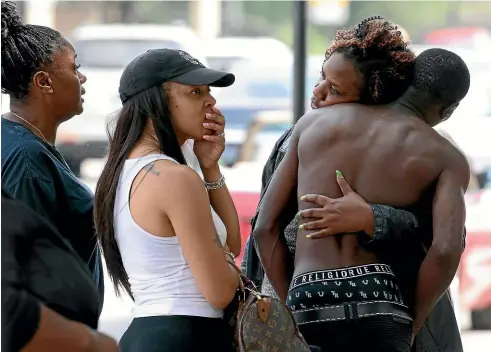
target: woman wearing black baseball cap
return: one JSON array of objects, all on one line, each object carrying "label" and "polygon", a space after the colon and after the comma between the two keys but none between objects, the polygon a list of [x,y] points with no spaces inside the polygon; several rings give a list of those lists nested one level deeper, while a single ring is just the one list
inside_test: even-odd
[{"label": "woman wearing black baseball cap", "polygon": [[[238,285],[238,276],[229,264],[240,251],[240,229],[236,210],[217,162],[224,149],[224,118],[215,106],[216,102],[210,92],[210,86],[227,87],[234,83],[235,75],[209,69],[187,53],[179,50],[160,49],[147,51],[132,61],[122,74],[119,91],[123,106],[118,117],[114,132],[110,139],[108,159],[98,183],[95,198],[95,216],[96,228],[106,261],[109,274],[117,291],[124,289],[135,301],[134,320],[119,342],[122,352],[145,351],[231,351],[231,337],[222,318],[223,310],[232,300]],[[181,148],[188,139],[194,140],[194,151],[199,161],[204,180],[191,168],[187,166]],[[212,207],[218,216],[212,214]]]}]

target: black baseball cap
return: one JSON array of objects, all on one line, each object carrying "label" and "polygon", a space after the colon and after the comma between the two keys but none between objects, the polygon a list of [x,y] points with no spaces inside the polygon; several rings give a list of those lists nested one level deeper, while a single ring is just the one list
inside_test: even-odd
[{"label": "black baseball cap", "polygon": [[214,70],[207,68],[195,58],[183,50],[163,49],[152,49],[137,57],[129,63],[123,72],[120,80],[119,93],[122,103],[124,103],[133,96],[152,87],[160,85],[166,82],[174,82],[189,85],[206,85],[218,87],[227,87],[232,85],[235,80],[235,76],[230,73]]}]

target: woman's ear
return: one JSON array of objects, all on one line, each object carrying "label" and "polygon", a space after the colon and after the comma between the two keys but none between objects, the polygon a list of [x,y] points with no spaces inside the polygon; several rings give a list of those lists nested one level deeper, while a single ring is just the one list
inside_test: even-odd
[{"label": "woman's ear", "polygon": [[32,81],[33,87],[33,88],[39,91],[43,94],[53,94],[54,91],[52,85],[52,80],[47,72],[43,71],[39,71],[34,74]]}]

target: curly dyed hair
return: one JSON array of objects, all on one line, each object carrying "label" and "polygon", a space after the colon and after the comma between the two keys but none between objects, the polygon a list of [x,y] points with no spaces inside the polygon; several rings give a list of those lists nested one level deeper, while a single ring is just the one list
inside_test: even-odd
[{"label": "curly dyed hair", "polygon": [[415,55],[409,48],[397,26],[379,16],[375,16],[364,20],[354,28],[338,30],[335,39],[327,49],[325,55],[326,61],[334,53],[340,53],[347,59],[353,62],[354,66],[359,70],[363,77],[363,84],[361,88],[360,103],[367,104],[387,104],[399,98],[407,89],[411,82],[413,74]]},{"label": "curly dyed hair", "polygon": [[42,68],[48,66],[52,63],[53,55],[62,50],[69,44],[63,36],[57,31],[48,27],[36,25],[25,25],[22,21],[18,11],[14,2],[8,1],[1,1],[1,42],[2,46],[1,63],[1,93],[8,94],[13,98],[22,100],[28,95],[30,83],[34,74]]}]

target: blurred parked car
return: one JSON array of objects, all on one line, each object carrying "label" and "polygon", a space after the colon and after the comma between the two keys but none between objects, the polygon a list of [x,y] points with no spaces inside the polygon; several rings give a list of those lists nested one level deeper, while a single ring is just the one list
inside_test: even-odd
[{"label": "blurred parked car", "polygon": [[118,93],[119,81],[124,67],[134,58],[150,49],[160,48],[181,49],[187,51],[206,65],[206,59],[201,49],[201,44],[195,33],[190,28],[179,26],[165,25],[121,24],[103,24],[83,26],[75,29],[70,38],[77,52],[77,63],[81,65],[81,71],[87,76],[84,113],[66,122],[60,126],[57,138],[57,147],[65,157],[72,170],[79,175],[81,162],[88,158],[100,158],[105,155],[107,146],[107,125],[111,114],[119,109],[121,105]]},{"label": "blurred parked car", "polygon": [[[459,284],[460,302],[462,307],[470,312],[472,328],[480,330],[487,330],[491,329],[491,215],[491,180],[486,180],[485,188],[475,191],[471,191],[466,194],[467,222],[466,221],[467,231],[466,248],[463,254],[459,270]],[[491,175],[491,167],[485,174]]]},{"label": "blurred parked car", "polygon": [[[227,180],[227,185],[229,189],[238,213],[241,231],[242,243],[245,244],[251,229],[250,221],[255,213],[259,199],[261,187],[261,177],[263,168],[273,148],[277,141],[287,129],[291,127],[293,122],[293,113],[289,110],[275,110],[271,111],[265,111],[256,113],[245,134],[244,139],[239,147],[237,147],[237,159],[232,167],[223,169],[223,173]],[[240,263],[242,256],[242,252],[238,259]]]},{"label": "blurred parked car", "polygon": [[[491,165],[485,169],[474,169],[466,195],[466,210],[467,214],[466,227],[467,231],[466,242],[466,248],[463,254],[455,282],[458,289],[453,292],[456,303],[456,313],[460,314],[464,311],[470,314],[470,324],[473,329],[491,329],[491,218],[488,214],[491,214]],[[459,146],[447,131],[441,130],[439,132],[453,143]]]},{"label": "blurred parked car", "polygon": [[[214,39],[206,41],[203,45],[208,63],[211,68],[224,71],[230,71],[239,64],[249,60],[256,60],[260,59],[263,62],[269,61],[274,63],[280,60],[292,61],[293,53],[290,47],[284,43],[272,37],[219,37]],[[269,54],[265,55],[266,51]]]},{"label": "blurred parked car", "polygon": [[[253,60],[238,65],[230,71],[236,74],[236,81],[234,85],[222,91],[217,100],[217,104],[227,120],[226,129],[227,141],[231,142],[232,135],[235,153],[230,150],[226,151],[227,164],[233,164],[234,158],[238,156],[236,151],[244,141],[248,130],[253,119],[259,112],[264,111],[291,110],[293,93],[293,60],[278,61],[274,63],[257,60]],[[309,99],[312,93],[312,89],[319,78],[324,59],[323,56],[311,56],[308,61],[308,67],[306,71],[306,84],[305,88],[306,102],[305,110],[310,110],[310,103]]]},{"label": "blurred parked car", "polygon": [[473,49],[479,49],[488,47],[491,43],[491,32],[488,28],[480,27],[459,27],[455,28],[448,28],[431,31],[425,37],[425,42],[430,45],[440,46],[441,45],[457,45]]}]

